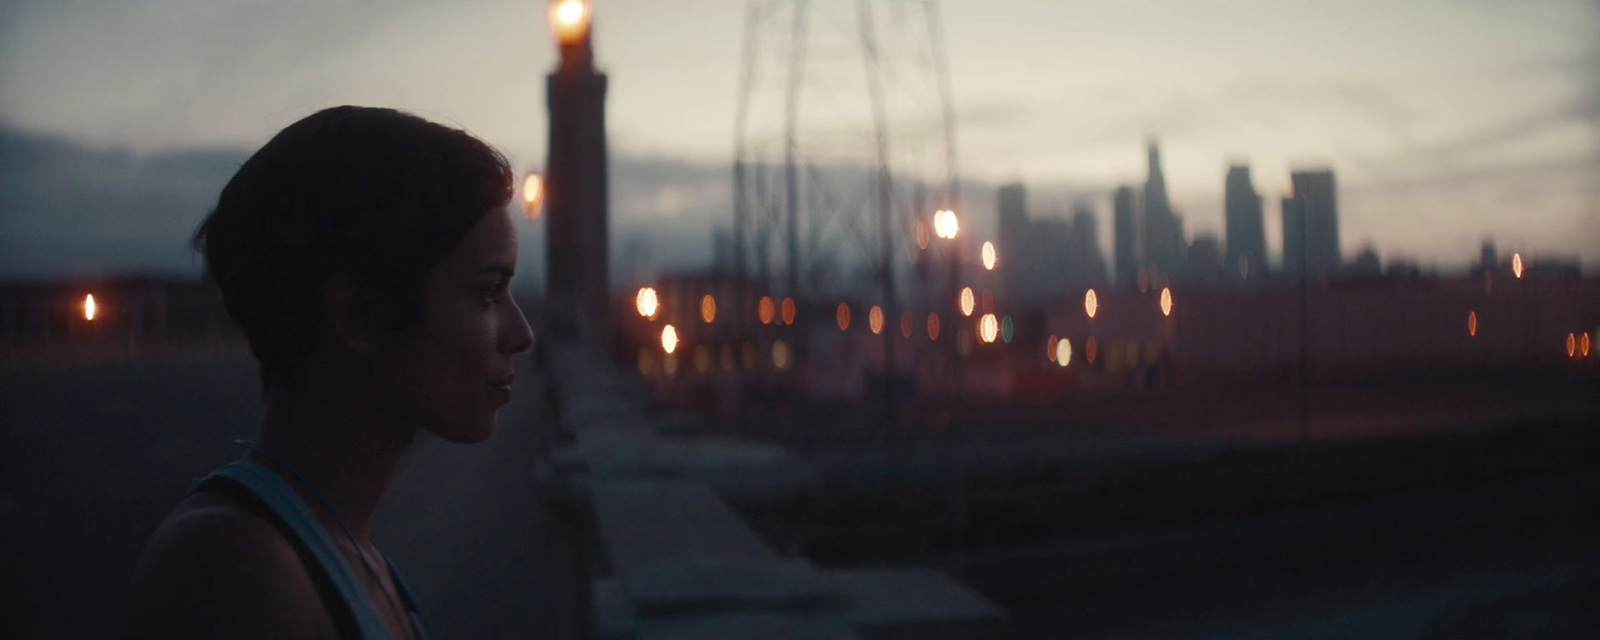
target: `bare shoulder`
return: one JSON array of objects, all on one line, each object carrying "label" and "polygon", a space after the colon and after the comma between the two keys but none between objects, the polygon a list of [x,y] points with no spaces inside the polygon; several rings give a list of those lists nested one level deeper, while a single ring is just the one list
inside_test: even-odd
[{"label": "bare shoulder", "polygon": [[198,493],[184,500],[163,520],[148,543],[135,570],[128,614],[129,638],[166,638],[231,637],[236,638],[337,637],[335,626],[294,547],[271,523],[228,497],[213,493]]}]

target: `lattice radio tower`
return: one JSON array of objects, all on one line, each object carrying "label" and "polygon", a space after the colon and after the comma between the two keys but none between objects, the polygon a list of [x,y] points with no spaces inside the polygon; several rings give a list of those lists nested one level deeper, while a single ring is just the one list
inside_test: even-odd
[{"label": "lattice radio tower", "polygon": [[955,125],[942,27],[936,2],[929,0],[752,0],[748,3],[735,127],[734,257],[741,278],[752,278],[771,291],[800,298],[843,292],[852,287],[846,269],[866,267],[886,306],[896,307],[896,264],[908,258],[896,248],[910,246],[918,221],[927,222],[935,210],[959,207]]}]

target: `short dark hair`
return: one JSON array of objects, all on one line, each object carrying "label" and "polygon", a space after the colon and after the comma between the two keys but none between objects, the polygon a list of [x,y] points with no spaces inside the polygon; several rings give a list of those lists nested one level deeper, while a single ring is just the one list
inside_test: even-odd
[{"label": "short dark hair", "polygon": [[319,326],[328,319],[322,293],[331,275],[348,271],[383,310],[380,331],[397,334],[416,320],[425,277],[485,213],[506,206],[513,194],[512,173],[503,155],[470,134],[393,109],[343,106],[323,110],[287,126],[248,159],[223,189],[216,206],[196,230],[191,245],[203,255],[207,274],[218,286],[227,312],[241,326],[262,369],[263,384],[294,372],[316,348]]}]

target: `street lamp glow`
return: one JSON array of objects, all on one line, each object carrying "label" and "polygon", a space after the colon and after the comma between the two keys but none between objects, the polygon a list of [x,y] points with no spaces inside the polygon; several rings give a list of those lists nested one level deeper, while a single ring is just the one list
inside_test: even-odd
[{"label": "street lamp glow", "polygon": [[1475,337],[1478,329],[1478,320],[1475,311],[1469,311],[1467,326],[1468,326],[1469,337]]},{"label": "street lamp glow", "polygon": [[1514,276],[1519,279],[1522,278],[1524,270],[1524,265],[1520,253],[1514,253],[1512,259],[1511,265]]},{"label": "street lamp glow", "polygon": [[1583,357],[1589,357],[1591,350],[1591,334],[1585,331],[1579,338],[1579,345],[1580,355]]},{"label": "street lamp glow", "polygon": [[840,330],[847,330],[849,326],[851,317],[850,309],[847,303],[841,302],[838,306],[836,312],[836,320]]},{"label": "street lamp glow", "polygon": [[983,264],[986,270],[994,270],[997,260],[997,255],[995,247],[992,242],[986,241],[982,246],[982,258]]},{"label": "street lamp glow", "polygon": [[673,325],[669,324],[663,328],[661,335],[661,342],[663,349],[666,354],[673,354],[679,342],[676,330]]},{"label": "street lamp glow", "polygon": [[636,295],[636,310],[642,317],[649,318],[654,318],[657,314],[660,308],[659,300],[656,290],[650,287],[642,287]]},{"label": "street lamp glow", "polygon": [[790,296],[783,299],[781,306],[781,318],[784,325],[791,325],[794,323],[797,311],[796,303]]},{"label": "street lamp glow", "polygon": [[961,291],[959,303],[961,312],[963,316],[970,317],[975,310],[976,302],[975,296],[972,288],[966,287]]},{"label": "street lamp glow", "polygon": [[1087,316],[1092,319],[1096,316],[1099,305],[1096,292],[1092,288],[1087,291],[1084,300],[1084,305]]},{"label": "street lamp glow", "polygon": [[1070,340],[1066,338],[1062,338],[1056,343],[1055,352],[1055,360],[1058,365],[1063,368],[1068,366],[1072,357],[1072,349]]},{"label": "street lamp glow", "polygon": [[1160,297],[1160,307],[1164,316],[1170,316],[1173,306],[1173,302],[1170,288],[1163,288]]},{"label": "street lamp glow", "polygon": [[939,238],[948,239],[952,239],[956,238],[959,232],[959,223],[955,213],[951,210],[939,210],[934,217],[934,223],[935,233]]},{"label": "street lamp glow", "polygon": [[716,303],[714,298],[711,294],[707,294],[702,297],[700,305],[700,310],[701,316],[704,322],[709,324],[714,320],[717,309]]},{"label": "street lamp glow", "polygon": [[545,194],[542,178],[539,174],[530,173],[524,179],[522,192],[523,200],[523,206],[525,218],[531,221],[539,219],[542,208],[542,204]]},{"label": "street lamp glow", "polygon": [[1566,351],[1569,357],[1576,357],[1577,350],[1576,337],[1575,333],[1569,333],[1565,340]]},{"label": "street lamp glow", "polygon": [[97,304],[92,294],[87,294],[83,303],[84,315],[85,319],[90,321],[94,320],[97,314]]},{"label": "street lamp glow", "polygon": [[763,296],[758,303],[758,318],[762,324],[772,324],[775,314],[775,305],[773,299],[769,296]]},{"label": "street lamp glow", "polygon": [[583,0],[557,0],[551,4],[550,11],[551,26],[557,38],[564,44],[574,44],[584,39],[588,33],[591,14],[588,3]]},{"label": "street lamp glow", "polygon": [[869,329],[875,334],[882,334],[884,327],[884,313],[881,307],[875,305],[870,308],[869,315]]},{"label": "street lamp glow", "polygon": [[991,313],[987,313],[981,317],[979,328],[979,337],[982,342],[987,343],[992,343],[997,339],[1000,330],[999,321],[995,314]]}]

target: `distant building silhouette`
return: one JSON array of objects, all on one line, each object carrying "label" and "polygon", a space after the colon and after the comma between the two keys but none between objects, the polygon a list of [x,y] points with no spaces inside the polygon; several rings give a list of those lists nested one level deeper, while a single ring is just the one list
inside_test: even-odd
[{"label": "distant building silhouette", "polygon": [[1381,260],[1374,247],[1366,246],[1362,250],[1347,268],[1347,276],[1354,279],[1368,280],[1380,278],[1383,274]]},{"label": "distant building silhouette", "polygon": [[1229,279],[1248,284],[1261,282],[1266,273],[1264,218],[1261,197],[1253,187],[1249,166],[1231,166],[1225,179],[1225,217],[1226,251],[1225,266]]},{"label": "distant building silhouette", "polygon": [[1493,241],[1486,239],[1483,243],[1481,249],[1480,264],[1480,268],[1486,270],[1491,270],[1497,267],[1499,262],[1497,248]]},{"label": "distant building silhouette", "polygon": [[1001,285],[1006,294],[1015,300],[1032,302],[1070,294],[1078,288],[1104,284],[1106,277],[1106,267],[1098,242],[1097,222],[1092,210],[1085,205],[1078,205],[1071,220],[1057,219],[1034,220],[1028,217],[1025,188],[1020,184],[1010,184],[998,188],[999,236],[997,247]]},{"label": "distant building silhouette", "polygon": [[1143,248],[1145,262],[1154,266],[1160,273],[1169,275],[1173,280],[1181,280],[1185,272],[1184,255],[1185,246],[1181,221],[1171,208],[1160,163],[1159,147],[1153,140],[1148,146],[1148,174],[1143,193],[1143,212],[1142,221],[1144,236]]},{"label": "distant building silhouette", "polygon": [[1219,238],[1212,234],[1198,234],[1188,248],[1186,282],[1207,286],[1221,286],[1228,278],[1228,271]]},{"label": "distant building silhouette", "polygon": [[1331,170],[1291,173],[1292,194],[1282,200],[1284,271],[1297,278],[1303,265],[1309,278],[1324,280],[1336,274],[1340,265],[1340,256],[1335,176]]},{"label": "distant building silhouette", "polygon": [[1115,271],[1118,284],[1122,286],[1130,286],[1136,281],[1137,273],[1141,263],[1141,257],[1138,252],[1138,244],[1139,230],[1137,224],[1137,206],[1133,189],[1123,185],[1117,189],[1113,196],[1113,222]]},{"label": "distant building silhouette", "polygon": [[1106,264],[1098,242],[1098,224],[1091,204],[1080,202],[1074,208],[1071,235],[1072,242],[1070,256],[1072,264],[1069,276],[1073,282],[1079,284],[1102,284],[1108,281]]}]

